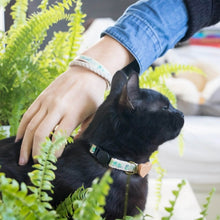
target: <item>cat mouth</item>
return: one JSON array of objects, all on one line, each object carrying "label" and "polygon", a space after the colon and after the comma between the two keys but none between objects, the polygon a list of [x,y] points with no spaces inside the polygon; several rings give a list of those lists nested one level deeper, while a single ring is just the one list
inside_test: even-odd
[{"label": "cat mouth", "polygon": [[178,130],[181,130],[184,124],[184,114],[181,112],[179,110],[177,114],[176,112],[176,117],[174,119],[174,128]]},{"label": "cat mouth", "polygon": [[179,129],[179,130],[175,132],[173,138],[176,138],[178,135],[179,137],[179,135],[181,131],[181,129]]},{"label": "cat mouth", "polygon": [[181,120],[177,120],[174,127],[175,127],[174,130],[174,137],[173,138],[177,137],[180,133],[182,128],[183,128],[184,123],[184,119],[182,118]]}]

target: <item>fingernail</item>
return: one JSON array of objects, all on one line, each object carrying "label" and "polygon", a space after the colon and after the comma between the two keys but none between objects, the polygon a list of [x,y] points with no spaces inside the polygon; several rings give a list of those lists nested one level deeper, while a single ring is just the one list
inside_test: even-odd
[{"label": "fingernail", "polygon": [[20,139],[16,137],[15,140],[15,144],[17,141],[18,143]]},{"label": "fingernail", "polygon": [[20,157],[22,158],[19,158],[19,165],[22,166],[26,164],[26,163],[24,159],[25,158]]}]

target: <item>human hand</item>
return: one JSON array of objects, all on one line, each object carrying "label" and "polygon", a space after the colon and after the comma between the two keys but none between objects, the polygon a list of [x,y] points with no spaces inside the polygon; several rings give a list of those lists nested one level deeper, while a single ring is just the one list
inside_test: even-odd
[{"label": "human hand", "polygon": [[[83,128],[84,130],[88,125],[88,119],[96,110],[103,100],[106,83],[104,79],[84,68],[74,66],[61,75],[44,90],[25,113],[21,121],[17,134],[16,140],[23,138],[22,144],[20,152],[19,165],[23,165],[27,163],[32,151],[32,157],[40,154],[40,145],[44,140],[46,136],[50,136],[51,132],[56,128],[56,132],[61,131],[65,131],[68,137],[78,125],[84,121]],[[62,154],[63,148],[56,152],[56,157],[58,157]]]},{"label": "human hand", "polygon": [[[102,102],[104,98],[104,93],[106,86],[105,79],[82,67],[74,66],[61,75],[44,90],[25,113],[20,123],[17,134],[16,140],[23,138],[22,144],[20,152],[19,165],[25,165],[28,161],[32,151],[32,157],[40,154],[40,148],[39,144],[44,141],[45,137],[50,135],[52,131],[56,130],[55,133],[59,131],[65,131],[66,135],[70,135],[77,126],[82,123],[80,134],[84,131],[89,124],[96,110]],[[96,44],[83,53],[93,58],[106,67],[112,75],[118,70],[125,66],[134,60],[134,58],[130,52],[121,44],[112,38],[106,35]],[[58,157],[62,154],[63,148],[58,152],[56,152],[56,157]]]}]

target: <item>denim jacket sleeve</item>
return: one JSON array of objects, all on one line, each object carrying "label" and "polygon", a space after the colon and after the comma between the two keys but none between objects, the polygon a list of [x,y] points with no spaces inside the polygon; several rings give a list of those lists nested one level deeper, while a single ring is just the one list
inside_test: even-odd
[{"label": "denim jacket sleeve", "polygon": [[188,19],[187,12],[186,8],[182,0],[141,0],[130,6],[118,20],[114,26],[110,27],[102,33],[102,36],[106,34],[117,40],[119,42],[125,47],[129,50],[136,60],[139,66],[139,72],[142,73],[151,65],[154,60],[162,55],[169,49],[174,47],[176,43],[180,41],[184,36],[187,30],[187,23]]}]

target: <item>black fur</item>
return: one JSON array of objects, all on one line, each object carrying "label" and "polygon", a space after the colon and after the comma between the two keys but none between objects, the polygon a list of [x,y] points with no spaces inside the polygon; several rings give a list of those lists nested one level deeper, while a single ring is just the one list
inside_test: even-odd
[{"label": "black fur", "polygon": [[[57,164],[56,178],[53,183],[55,187],[54,190],[52,206],[56,206],[67,196],[81,186],[89,187],[94,178],[100,177],[106,172],[107,168],[98,163],[89,152],[90,144],[95,144],[107,152],[113,157],[128,161],[133,161],[137,163],[142,163],[148,161],[151,154],[158,149],[158,146],[168,140],[175,138],[179,133],[184,123],[183,114],[179,111],[174,109],[166,97],[155,91],[147,89],[139,89],[138,80],[138,75],[135,73],[130,75],[128,80],[123,71],[119,71],[115,75],[113,79],[111,91],[105,102],[98,109],[94,118],[90,125],[79,140],[76,140],[74,144],[67,145],[63,154],[58,160]],[[15,143],[13,138],[11,138],[0,141],[0,164],[2,167],[0,171],[6,173],[8,177],[14,178],[21,182],[30,183],[27,173],[31,171],[33,162],[31,158],[27,166],[19,166],[18,161],[21,142]],[[109,220],[123,217],[124,202],[125,194],[125,187],[127,176],[124,172],[113,169],[111,173],[114,182],[111,187],[110,193],[107,198],[107,203],[105,209],[105,214],[106,220]],[[145,206],[147,194],[147,177],[143,178],[137,175],[132,175],[129,192],[128,211],[128,215],[132,216],[139,213],[137,207],[143,210]]]}]

